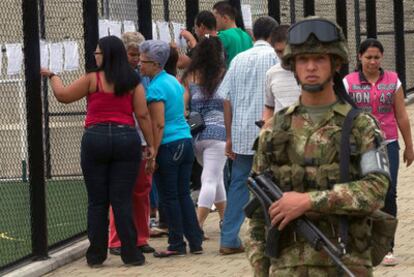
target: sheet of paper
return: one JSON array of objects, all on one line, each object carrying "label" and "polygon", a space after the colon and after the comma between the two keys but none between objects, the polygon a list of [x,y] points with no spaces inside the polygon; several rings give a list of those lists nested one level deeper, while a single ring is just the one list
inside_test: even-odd
[{"label": "sheet of paper", "polygon": [[40,48],[40,53],[41,67],[44,68],[48,68],[49,64],[49,48],[48,43],[44,40],[40,40],[39,44]]},{"label": "sheet of paper", "polygon": [[185,24],[173,22],[172,23],[174,35],[174,40],[177,46],[177,47],[182,48],[186,48],[187,44],[185,39],[179,35],[184,28],[185,30],[184,25]]},{"label": "sheet of paper", "polygon": [[73,41],[65,41],[64,43],[63,41],[64,53],[64,70],[71,71],[80,69],[79,68],[79,50],[77,42]]},{"label": "sheet of paper", "polygon": [[110,35],[117,36],[119,38],[121,38],[121,33],[122,23],[119,21],[111,21],[110,19],[109,24],[109,31]]},{"label": "sheet of paper", "polygon": [[99,22],[99,38],[101,38],[109,35],[109,21],[106,19],[100,19]]},{"label": "sheet of paper", "polygon": [[132,21],[123,21],[123,31],[126,32],[136,32],[136,30],[135,23]]},{"label": "sheet of paper", "polygon": [[160,39],[159,38],[157,31],[157,25],[153,20],[152,22],[152,39],[156,40]]},{"label": "sheet of paper", "polygon": [[22,44],[18,43],[14,43],[16,44],[5,44],[8,64],[7,62],[7,75],[15,75],[20,73],[21,71],[23,61],[23,57]]},{"label": "sheet of paper", "polygon": [[62,72],[63,66],[63,44],[60,42],[56,43],[51,43],[50,46],[50,65],[49,69],[53,72],[55,73],[59,73]]},{"label": "sheet of paper", "polygon": [[159,39],[168,43],[172,42],[171,41],[171,37],[170,33],[169,26],[168,22],[162,21],[157,21],[157,24],[159,32]]},{"label": "sheet of paper", "polygon": [[252,29],[253,25],[252,20],[251,6],[247,4],[243,4],[245,5],[241,5],[242,16],[245,28],[248,29]]}]

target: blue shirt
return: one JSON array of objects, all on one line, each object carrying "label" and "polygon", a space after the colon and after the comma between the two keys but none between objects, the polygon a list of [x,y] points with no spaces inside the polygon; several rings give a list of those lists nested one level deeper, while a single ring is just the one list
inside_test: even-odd
[{"label": "blue shirt", "polygon": [[162,71],[153,78],[148,86],[146,95],[148,103],[161,101],[164,102],[164,111],[165,125],[161,144],[164,144],[181,139],[192,138],[189,125],[187,123],[184,116],[184,101],[183,97],[184,91],[184,87],[179,83],[175,77],[162,70]]},{"label": "blue shirt", "polygon": [[202,92],[200,85],[193,83],[189,83],[189,92],[191,95],[191,101],[190,105],[191,111],[199,112],[202,116],[206,126],[206,128],[199,133],[196,138],[198,140],[208,140],[206,139],[225,141],[226,137],[224,122],[223,105],[223,100],[225,100],[216,93],[210,98],[206,98]]},{"label": "blue shirt", "polygon": [[252,149],[254,141],[259,134],[260,129],[255,125],[255,121],[261,120],[264,104],[266,72],[279,61],[274,50],[268,42],[261,40],[255,42],[253,48],[247,50],[239,54],[233,59],[227,72],[221,84],[218,89],[218,94],[225,99],[230,101],[232,108],[232,112],[231,135],[233,151],[238,154],[249,155],[253,155],[254,151]]}]

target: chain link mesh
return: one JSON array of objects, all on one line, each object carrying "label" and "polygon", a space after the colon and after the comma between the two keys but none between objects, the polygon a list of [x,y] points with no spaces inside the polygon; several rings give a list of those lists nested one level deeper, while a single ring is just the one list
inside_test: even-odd
[{"label": "chain link mesh", "polygon": [[23,23],[21,13],[14,13],[9,11],[21,11],[22,1],[8,0],[6,1],[0,1],[0,25],[2,30],[0,33],[0,40],[2,53],[0,83],[0,177],[0,267],[12,262],[31,253],[31,240],[29,194],[30,194],[28,183],[21,180],[27,177],[25,171],[27,161],[26,124],[26,111],[25,90],[24,85],[25,79],[22,68],[19,75],[7,76],[7,62],[5,44],[19,43],[23,46]]},{"label": "chain link mesh", "polygon": [[[2,53],[0,81],[0,214],[0,268],[31,254],[30,207],[27,161],[27,138],[25,88],[25,78],[23,68],[18,75],[8,76],[6,72],[7,63],[5,43],[23,43],[23,26],[21,13],[22,1],[12,0],[2,0],[0,4],[0,25],[2,29],[0,39]],[[68,239],[86,230],[86,221],[87,197],[80,167],[80,142],[83,130],[83,124],[86,105],[85,100],[66,105],[57,102],[51,91],[49,84],[45,81],[43,88],[44,126],[43,130],[44,140],[47,194],[48,234],[48,242],[49,246]],[[62,0],[60,1],[44,1],[44,14],[39,17],[45,21],[45,41],[50,42],[76,41],[79,47],[80,69],[75,71],[65,71],[59,74],[66,85],[84,73],[84,42],[82,0]],[[395,71],[395,56],[394,25],[392,13],[393,1],[377,0],[377,23],[378,39],[384,44],[385,52],[383,68]],[[359,7],[355,7],[356,1],[347,1],[347,22],[348,44],[350,51],[350,72],[355,68],[358,42],[366,38],[367,27],[365,1],[358,1]],[[126,20],[133,21],[138,28],[137,0],[100,0],[98,4],[99,18],[122,21]],[[414,48],[410,46],[414,40],[414,6],[404,1],[405,46],[407,88],[414,88]],[[152,21],[165,21],[164,7],[168,3],[169,22],[186,23],[185,0],[152,0]],[[280,5],[280,20],[282,24],[288,24],[303,18],[304,0],[281,0]],[[315,0],[315,14],[335,20],[335,0]],[[242,0],[241,5],[251,5],[253,21],[260,17],[268,14],[268,0]],[[211,10],[216,0],[199,0],[199,10]]]}]

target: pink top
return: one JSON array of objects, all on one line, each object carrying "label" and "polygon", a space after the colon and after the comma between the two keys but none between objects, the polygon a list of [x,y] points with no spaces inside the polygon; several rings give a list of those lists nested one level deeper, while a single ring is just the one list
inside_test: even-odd
[{"label": "pink top", "polygon": [[361,72],[354,72],[347,75],[344,79],[344,84],[348,92],[358,107],[373,114],[380,124],[381,128],[385,135],[386,140],[394,140],[398,139],[398,135],[397,124],[394,112],[394,97],[396,92],[401,85],[397,75],[395,72],[381,70],[380,78],[373,84],[369,83]]},{"label": "pink top", "polygon": [[97,87],[96,92],[90,93],[87,97],[87,113],[85,121],[85,128],[95,124],[102,123],[113,123],[125,125],[135,126],[133,115],[133,102],[132,97],[134,96],[130,93],[125,94],[121,96],[117,96],[112,92],[105,92],[101,83],[100,76],[98,72],[96,72],[97,83]]}]

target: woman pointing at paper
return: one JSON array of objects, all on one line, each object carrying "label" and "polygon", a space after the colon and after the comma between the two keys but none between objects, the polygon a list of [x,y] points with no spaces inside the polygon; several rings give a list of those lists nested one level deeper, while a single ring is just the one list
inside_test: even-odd
[{"label": "woman pointing at paper", "polygon": [[147,159],[153,159],[154,155],[152,125],[146,103],[144,88],[133,69],[129,66],[124,45],[120,39],[114,36],[108,36],[100,39],[94,53],[97,67],[93,72],[84,75],[66,87],[59,76],[47,69],[41,69],[41,75],[48,77],[54,94],[58,101],[64,103],[71,103],[87,97],[87,113],[85,121],[85,131],[82,138],[81,147],[81,164],[88,195],[88,236],[90,244],[86,254],[87,264],[92,267],[100,267],[107,257],[108,235],[108,214],[109,204],[113,209],[117,230],[122,244],[121,251],[121,258],[124,263],[130,265],[142,265],[146,259],[136,245],[136,231],[132,218],[132,200],[131,195],[136,179],[142,154],[140,139],[136,131],[133,113],[135,114],[148,145],[147,150],[144,154]]}]

